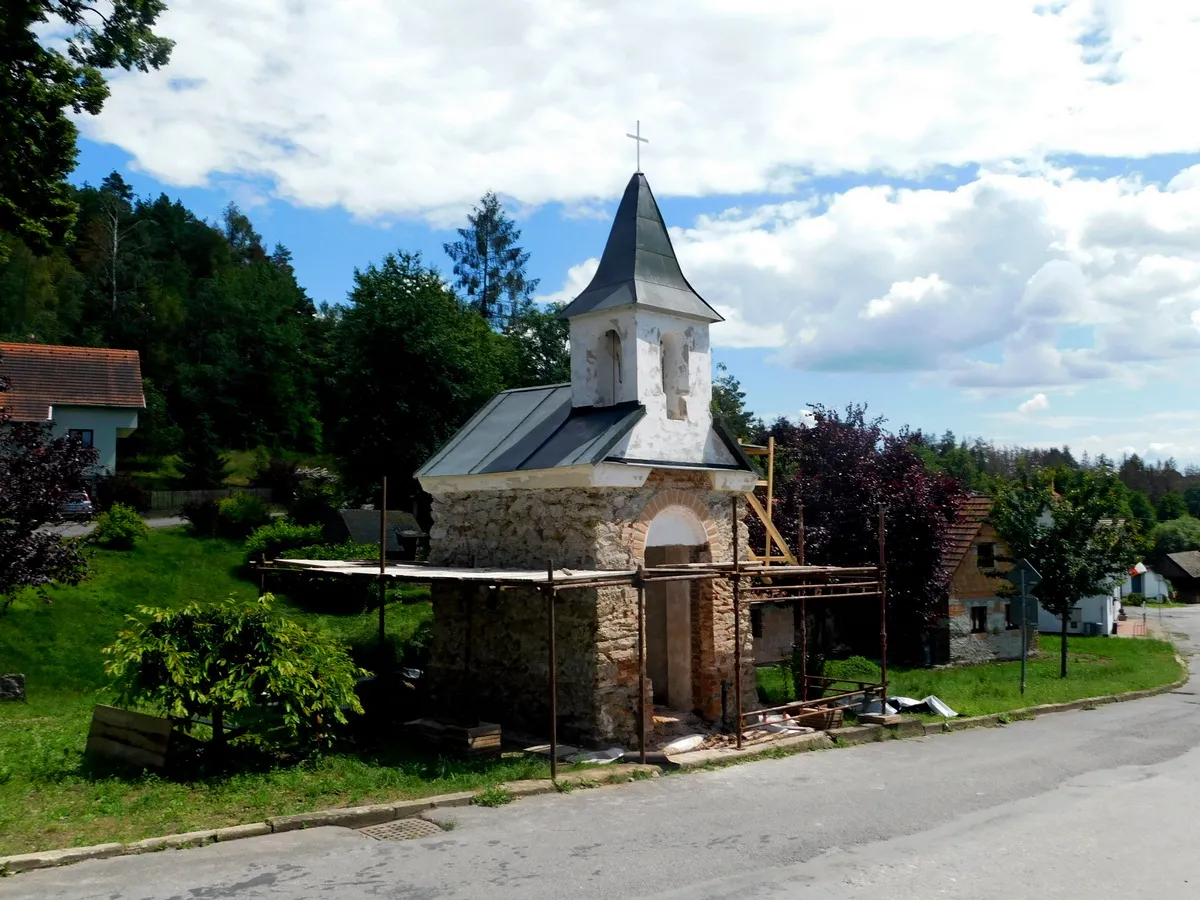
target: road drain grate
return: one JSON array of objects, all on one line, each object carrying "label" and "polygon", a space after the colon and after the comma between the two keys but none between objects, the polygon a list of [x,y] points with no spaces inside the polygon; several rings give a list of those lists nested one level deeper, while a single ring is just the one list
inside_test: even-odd
[{"label": "road drain grate", "polygon": [[377,825],[366,827],[358,830],[364,835],[378,840],[395,841],[401,841],[432,836],[441,833],[442,829],[436,824],[425,819],[417,818],[405,818]]}]

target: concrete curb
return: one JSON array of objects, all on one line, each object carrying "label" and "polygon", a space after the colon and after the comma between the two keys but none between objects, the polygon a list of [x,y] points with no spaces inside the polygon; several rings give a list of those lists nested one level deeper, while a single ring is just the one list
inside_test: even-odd
[{"label": "concrete curb", "polygon": [[[416,816],[433,809],[463,807],[472,804],[478,792],[460,792],[424,798],[271,817],[262,822],[149,838],[128,844],[112,843],[0,857],[0,876],[77,863],[85,860],[187,848],[314,827],[337,826],[354,829]],[[1184,670],[1184,677],[1170,684],[1154,688],[1057,704],[1046,704],[997,714],[953,719],[938,723],[907,717],[897,725],[856,725],[786,738],[734,751],[697,751],[675,757],[677,768],[683,771],[748,760],[782,750],[819,750],[911,737],[957,732],[974,727],[991,727],[1018,720],[1156,696],[1179,689],[1190,680],[1186,662],[1177,656]],[[547,779],[503,783],[500,787],[515,799],[560,791],[563,784],[584,788],[625,782],[640,774],[656,777],[664,771],[658,765],[616,764],[603,768],[586,770],[559,775],[558,784]]]},{"label": "concrete curb", "polygon": [[[433,809],[466,807],[474,801],[478,792],[470,791],[365,806],[338,808],[269,818],[262,822],[155,837],[125,844],[113,843],[0,857],[0,876],[65,865],[87,860],[194,847],[309,828],[335,826],[355,829],[416,816]],[[559,791],[562,784],[589,787],[630,780],[636,772],[656,776],[662,773],[660,767],[624,764],[600,769],[566,773],[560,776],[557,785],[548,779],[506,783],[500,786],[515,799]]]}]

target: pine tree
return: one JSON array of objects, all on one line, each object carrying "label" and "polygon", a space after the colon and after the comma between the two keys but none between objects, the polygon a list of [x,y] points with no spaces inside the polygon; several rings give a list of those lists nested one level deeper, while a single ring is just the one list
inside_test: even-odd
[{"label": "pine tree", "polygon": [[183,484],[189,489],[201,489],[216,488],[222,485],[227,473],[228,461],[218,450],[216,437],[211,420],[207,414],[201,413],[193,418],[186,430],[179,468]]},{"label": "pine tree", "polygon": [[527,278],[525,269],[530,255],[518,245],[521,233],[507,214],[494,192],[488,191],[468,217],[468,227],[457,230],[461,240],[444,244],[444,250],[453,262],[454,286],[466,300],[493,327],[502,328],[532,302],[531,297],[540,280]]}]

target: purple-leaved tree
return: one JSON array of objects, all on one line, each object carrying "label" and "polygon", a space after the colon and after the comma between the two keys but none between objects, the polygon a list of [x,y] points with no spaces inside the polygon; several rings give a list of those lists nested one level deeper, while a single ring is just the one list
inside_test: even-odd
[{"label": "purple-leaved tree", "polygon": [[[807,427],[780,418],[765,432],[776,439],[775,507],[773,521],[794,547],[800,504],[804,514],[806,563],[855,566],[877,564],[879,508],[885,510],[889,647],[897,656],[914,658],[920,653],[922,640],[936,624],[951,577],[942,564],[948,532],[964,494],[959,482],[946,474],[929,471],[903,435],[893,435],[884,430],[882,418],[868,419],[865,406],[849,406],[843,413],[817,405]],[[865,608],[862,601],[848,600],[837,615],[860,633],[864,648],[871,645],[868,635],[878,628],[878,611]],[[764,539],[761,525],[751,520],[752,540],[761,551]]]},{"label": "purple-leaved tree", "polygon": [[50,583],[78,583],[86,573],[85,558],[75,544],[44,528],[62,521],[61,505],[69,494],[84,487],[86,470],[97,462],[96,451],[71,438],[53,436],[49,425],[35,422],[12,422],[10,414],[3,406],[3,394],[10,389],[10,382],[3,374],[3,361],[0,357],[0,613],[6,612],[19,591],[28,587],[41,588]]}]

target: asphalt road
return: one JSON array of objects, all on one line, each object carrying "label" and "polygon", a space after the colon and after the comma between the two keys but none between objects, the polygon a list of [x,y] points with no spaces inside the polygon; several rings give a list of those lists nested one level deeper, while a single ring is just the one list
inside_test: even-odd
[{"label": "asphalt road", "polygon": [[[620,786],[526,799],[499,809],[470,808],[439,813],[456,827],[436,837],[396,844],[374,841],[349,830],[322,828],[188,850],[89,862],[0,880],[0,898],[103,898],[107,900],[223,900],[227,898],[389,898],[419,900],[438,898],[689,898],[922,898],[1123,898],[1142,894],[1164,900],[1200,897],[1200,839],[1193,812],[1200,808],[1200,691],[1189,685],[1170,695],[985,729],[829,751]],[[1189,635],[1180,645],[1189,656],[1200,649],[1200,609],[1164,611],[1166,628]]]}]

